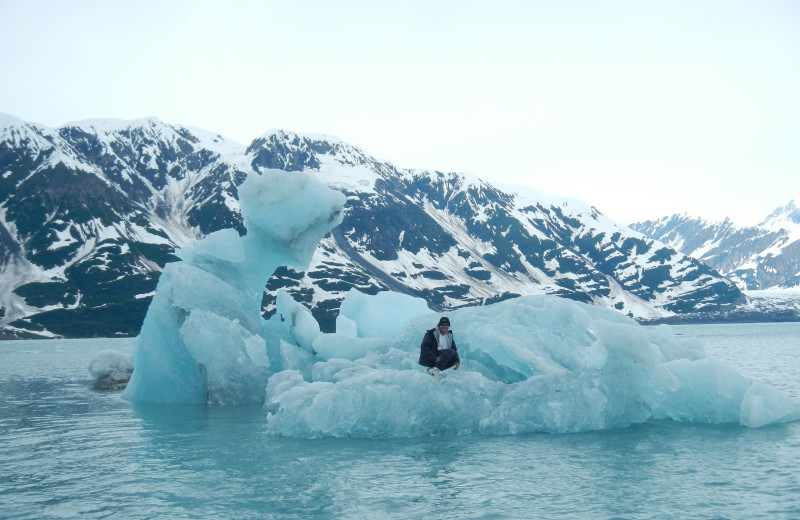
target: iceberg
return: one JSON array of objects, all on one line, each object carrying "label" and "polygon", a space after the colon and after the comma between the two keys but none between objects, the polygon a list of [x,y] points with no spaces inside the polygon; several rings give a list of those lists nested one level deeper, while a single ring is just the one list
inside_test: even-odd
[{"label": "iceberg", "polygon": [[260,175],[250,175],[239,187],[240,205],[247,233],[242,237],[232,229],[213,233],[177,252],[181,261],[168,264],[163,271],[134,349],[134,372],[122,396],[134,402],[237,404],[263,401],[267,378],[272,372],[264,336],[261,306],[265,282],[279,266],[307,267],[317,244],[327,232],[341,221],[345,196],[321,184],[305,173],[268,170]]},{"label": "iceberg", "polygon": [[277,294],[276,313],[267,321],[259,313],[265,282],[280,264],[306,269],[317,242],[340,221],[344,197],[301,173],[269,171],[248,177],[238,192],[247,232],[243,237],[230,230],[218,232],[180,251],[180,262],[166,266],[135,348],[133,376],[122,396],[136,402],[228,404],[263,403],[268,434],[307,438],[334,437],[402,437],[453,434],[505,435],[527,432],[561,433],[616,428],[658,419],[706,423],[736,423],[754,427],[800,419],[800,407],[772,387],[747,380],[728,365],[707,357],[698,341],[676,336],[668,326],[645,327],[613,311],[552,296],[525,296],[487,306],[461,309],[448,312],[462,364],[459,370],[446,370],[444,379],[431,378],[417,362],[421,338],[439,319],[420,298],[389,292],[367,295],[352,289],[343,300],[334,333],[323,333],[310,311],[284,291]]},{"label": "iceberg", "polygon": [[702,423],[739,423],[749,427],[800,419],[800,409],[774,388],[747,380],[726,364],[706,357],[700,342],[674,335],[668,326],[644,327],[614,311],[550,296],[526,296],[483,307],[460,309],[448,313],[462,362],[460,371],[446,371],[444,381],[429,377],[416,363],[423,332],[436,324],[437,316],[431,313],[409,320],[388,350],[369,353],[359,360],[332,359],[313,363],[310,378],[291,370],[272,375],[267,388],[268,432],[279,435],[313,438],[331,436],[412,436],[438,434],[511,434],[527,432],[564,433],[625,427],[657,418]]},{"label": "iceberg", "polygon": [[97,354],[90,363],[88,369],[91,376],[95,379],[94,388],[108,390],[117,390],[124,389],[129,381],[134,368],[132,356],[112,350],[105,350]]}]

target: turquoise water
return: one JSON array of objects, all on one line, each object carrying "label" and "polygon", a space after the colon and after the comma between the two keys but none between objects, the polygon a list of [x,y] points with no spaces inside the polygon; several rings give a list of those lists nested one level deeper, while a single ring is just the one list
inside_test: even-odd
[{"label": "turquoise water", "polygon": [[[260,407],[202,407],[134,406],[118,397],[120,393],[94,390],[87,368],[95,354],[108,348],[129,353],[133,340],[24,341],[0,343],[0,519],[79,518],[355,518],[535,518],[548,519],[731,518],[800,518],[800,422],[750,430],[736,425],[697,425],[662,421],[619,430],[560,435],[430,437],[396,440],[327,439],[310,441],[276,437],[265,434],[265,414]],[[701,338],[709,354],[732,363],[744,375],[776,386],[800,402],[800,323],[674,327],[678,333]]]}]

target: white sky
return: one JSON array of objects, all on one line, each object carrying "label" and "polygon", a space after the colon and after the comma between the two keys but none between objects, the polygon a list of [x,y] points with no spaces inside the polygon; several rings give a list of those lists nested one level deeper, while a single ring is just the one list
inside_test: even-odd
[{"label": "white sky", "polygon": [[553,0],[293,1],[84,1],[0,0],[0,111],[50,127],[90,118],[132,119],[155,116],[165,121],[206,128],[245,144],[272,128],[334,135],[400,167],[470,172],[481,178],[531,186],[541,191],[582,199],[618,221],[628,222],[682,212],[718,220],[728,215],[741,223],[756,223],[800,193],[800,3],[794,0],[588,1]]}]

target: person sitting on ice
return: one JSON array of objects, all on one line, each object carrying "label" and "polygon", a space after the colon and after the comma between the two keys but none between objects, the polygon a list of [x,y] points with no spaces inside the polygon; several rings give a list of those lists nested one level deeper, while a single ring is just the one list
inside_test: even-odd
[{"label": "person sitting on ice", "polygon": [[450,324],[449,318],[445,317],[441,317],[436,328],[427,331],[422,341],[420,348],[420,353],[419,364],[428,367],[427,372],[433,376],[441,378],[441,372],[451,367],[457,370],[460,365],[460,361],[457,350],[452,331],[449,330]]}]

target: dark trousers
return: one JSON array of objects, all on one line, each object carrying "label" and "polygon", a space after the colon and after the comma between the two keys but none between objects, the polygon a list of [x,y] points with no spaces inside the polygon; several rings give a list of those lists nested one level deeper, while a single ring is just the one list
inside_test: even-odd
[{"label": "dark trousers", "polygon": [[445,349],[443,350],[438,350],[438,356],[440,356],[440,360],[434,366],[440,370],[443,371],[451,367],[455,364],[455,359],[456,351],[452,349]]}]

